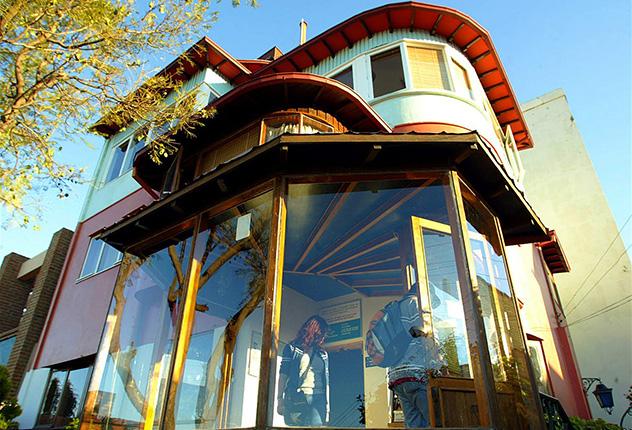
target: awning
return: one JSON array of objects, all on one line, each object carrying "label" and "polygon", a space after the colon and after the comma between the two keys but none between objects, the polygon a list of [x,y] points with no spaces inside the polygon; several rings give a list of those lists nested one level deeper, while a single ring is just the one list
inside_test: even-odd
[{"label": "awning", "polygon": [[506,244],[510,245],[548,240],[547,230],[525,199],[476,133],[462,134],[360,134],[354,133],[307,135],[283,135],[264,145],[254,148],[228,163],[218,167],[188,186],[101,231],[96,235],[121,251],[136,252],[151,238],[179,224],[206,209],[278,175],[338,173],[402,172],[429,169],[438,170],[456,169],[500,219]]},{"label": "awning", "polygon": [[537,243],[537,246],[541,249],[544,260],[551,273],[562,273],[570,271],[570,265],[564,253],[560,242],[554,230],[548,231],[549,240]]}]

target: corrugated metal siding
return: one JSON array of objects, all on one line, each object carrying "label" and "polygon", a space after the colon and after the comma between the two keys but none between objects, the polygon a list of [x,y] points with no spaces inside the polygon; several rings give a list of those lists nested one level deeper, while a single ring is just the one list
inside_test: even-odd
[{"label": "corrugated metal siding", "polygon": [[411,31],[406,29],[399,29],[392,32],[387,31],[374,34],[372,38],[366,38],[357,42],[350,48],[346,48],[337,53],[335,57],[330,57],[324,60],[315,66],[311,66],[303,71],[320,75],[325,75],[337,68],[349,62],[357,56],[384,45],[404,39],[410,39],[428,42],[447,44],[447,41],[441,37],[431,35],[427,32],[418,30]]}]

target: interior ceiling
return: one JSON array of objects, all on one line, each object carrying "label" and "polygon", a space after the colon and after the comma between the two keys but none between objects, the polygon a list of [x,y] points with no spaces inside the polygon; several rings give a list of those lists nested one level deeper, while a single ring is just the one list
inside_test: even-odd
[{"label": "interior ceiling", "polygon": [[425,214],[444,222],[445,210],[442,197],[443,189],[435,179],[428,179],[413,183],[401,183],[384,190],[381,183],[351,183],[319,185],[296,185],[290,187],[286,239],[284,284],[289,287],[314,300],[320,301],[357,292],[365,296],[382,296],[399,295],[403,292],[402,268],[412,260],[412,248],[408,245],[411,234],[410,219],[413,215]]}]

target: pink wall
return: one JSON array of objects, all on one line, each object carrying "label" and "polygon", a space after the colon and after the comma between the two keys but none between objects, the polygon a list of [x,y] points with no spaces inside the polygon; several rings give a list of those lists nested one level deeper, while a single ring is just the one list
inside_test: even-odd
[{"label": "pink wall", "polygon": [[150,204],[153,200],[144,190],[140,189],[98,213],[77,226],[49,312],[47,321],[40,340],[40,344],[36,354],[35,367],[45,367],[97,353],[97,351],[118,270],[119,265],[78,282],[79,277],[90,240],[90,235],[103,228],[108,226],[121,219],[124,215],[141,206]]}]

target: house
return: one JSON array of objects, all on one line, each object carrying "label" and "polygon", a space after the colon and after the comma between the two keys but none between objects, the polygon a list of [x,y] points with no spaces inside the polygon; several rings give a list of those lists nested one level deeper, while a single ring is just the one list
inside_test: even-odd
[{"label": "house", "polygon": [[[433,427],[544,428],[540,390],[548,393],[547,407],[563,407],[571,414],[590,417],[566,331],[545,338],[529,332],[521,319],[553,316],[551,273],[560,270],[561,248],[525,197],[520,151],[535,145],[489,34],[471,18],[450,8],[405,1],[359,13],[283,55],[274,48],[259,59],[237,60],[206,37],[160,73],[178,73],[204,109],[216,110],[194,136],[177,136],[179,150],[161,166],[151,162],[145,140],[135,139],[135,123],[123,129],[103,119],[96,127],[109,137],[96,170],[96,186],[88,196],[35,359],[20,396],[33,420],[20,425],[65,425],[79,415],[60,409],[60,399],[83,405],[80,428],[261,428],[286,426],[278,403],[285,393],[279,382],[281,356],[301,334],[301,326],[312,315],[319,314],[330,327],[323,347],[328,351],[329,426],[383,428],[402,426],[401,403],[387,387],[387,369],[366,352],[365,335],[376,313],[405,294],[416,294],[422,316],[417,335],[432,339],[440,351],[427,366],[437,371],[427,382],[429,421]],[[550,362],[563,374],[552,377]]]}]

